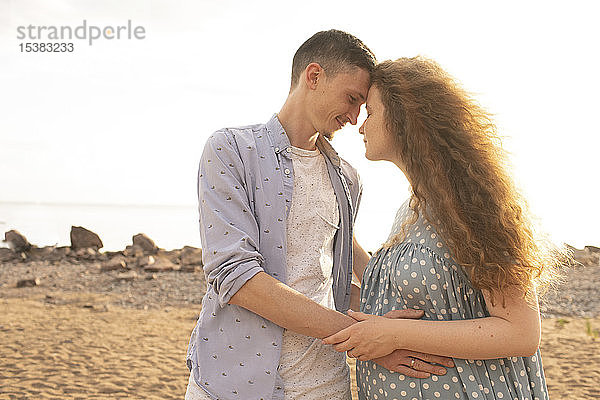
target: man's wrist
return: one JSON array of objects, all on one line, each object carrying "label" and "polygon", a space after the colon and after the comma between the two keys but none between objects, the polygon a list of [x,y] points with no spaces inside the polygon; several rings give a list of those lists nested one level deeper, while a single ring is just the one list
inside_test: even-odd
[{"label": "man's wrist", "polygon": [[388,337],[391,337],[394,349],[395,350],[404,349],[406,345],[402,339],[407,336],[401,333],[404,331],[405,323],[404,319],[387,319],[386,324],[387,325],[386,330]]}]

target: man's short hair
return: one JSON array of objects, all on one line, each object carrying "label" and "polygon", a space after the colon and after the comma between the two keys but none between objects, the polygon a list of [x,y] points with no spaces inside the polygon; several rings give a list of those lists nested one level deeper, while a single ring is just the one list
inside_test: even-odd
[{"label": "man's short hair", "polygon": [[365,70],[370,74],[374,68],[376,61],[375,55],[372,52],[361,40],[350,34],[339,30],[331,29],[332,30],[318,32],[302,44],[295,54],[293,60],[292,68],[291,87],[295,87],[302,73],[309,64],[314,62],[319,64],[324,69],[326,73],[334,75],[339,72],[346,70],[352,67],[358,67]]}]

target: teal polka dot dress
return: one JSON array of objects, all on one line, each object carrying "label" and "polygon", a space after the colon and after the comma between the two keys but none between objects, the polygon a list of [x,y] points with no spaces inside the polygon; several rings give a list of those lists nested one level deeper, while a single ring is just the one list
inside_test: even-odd
[{"label": "teal polka dot dress", "polygon": [[[406,237],[404,241],[389,248],[380,250],[372,257],[364,273],[361,292],[361,311],[368,314],[383,315],[391,310],[412,308],[425,311],[423,319],[444,321],[480,318],[489,316],[482,293],[473,287],[463,269],[452,260],[449,250],[441,240],[434,228],[420,213],[418,220],[406,228]],[[487,360],[454,359],[455,368],[449,368],[445,376],[433,375],[425,379],[412,378],[386,369],[370,361],[357,361],[357,380],[359,399],[395,399],[399,400],[471,399],[540,400],[548,399],[547,391],[539,349],[534,356],[528,357],[515,357]],[[398,232],[403,222],[413,214],[407,201],[398,211],[390,237]]]}]

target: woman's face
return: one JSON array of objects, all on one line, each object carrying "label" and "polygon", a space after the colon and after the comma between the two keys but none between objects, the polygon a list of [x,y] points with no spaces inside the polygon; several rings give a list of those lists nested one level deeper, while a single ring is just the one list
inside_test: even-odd
[{"label": "woman's face", "polygon": [[380,95],[379,89],[371,85],[366,102],[367,118],[358,130],[363,136],[366,150],[365,157],[372,161],[383,160],[396,162],[395,149],[396,145],[392,135],[388,132],[384,115],[384,107]]}]

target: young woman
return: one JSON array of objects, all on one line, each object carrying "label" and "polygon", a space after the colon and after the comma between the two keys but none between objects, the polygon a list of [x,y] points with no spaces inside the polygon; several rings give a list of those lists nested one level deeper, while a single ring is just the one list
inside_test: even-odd
[{"label": "young woman", "polygon": [[[391,161],[403,171],[411,185],[412,197],[399,209],[388,241],[370,260],[362,278],[361,313],[349,313],[360,322],[324,340],[357,360],[359,399],[548,399],[539,349],[540,321],[536,291],[555,274],[559,263],[553,252],[536,240],[522,200],[505,170],[502,154],[491,118],[435,63],[422,57],[383,62],[376,67],[366,105],[368,116],[359,132],[364,135],[367,159]],[[419,379],[393,372],[370,361],[397,350],[404,349],[453,357],[455,365],[446,375]],[[389,311],[406,308],[424,310],[424,317],[420,320],[383,318]]]}]

